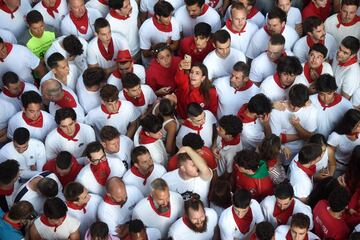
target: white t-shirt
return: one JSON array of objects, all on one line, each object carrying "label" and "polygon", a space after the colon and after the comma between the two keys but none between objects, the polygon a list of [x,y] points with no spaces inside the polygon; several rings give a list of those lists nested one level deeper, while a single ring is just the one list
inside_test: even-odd
[{"label": "white t-shirt", "polygon": [[99,90],[95,92],[89,91],[87,90],[84,84],[82,75],[80,75],[77,81],[76,90],[76,94],[77,94],[80,105],[83,107],[85,114],[86,114],[91,110],[99,106],[100,106],[101,102],[100,93],[100,88]]},{"label": "white t-shirt", "polygon": [[17,40],[15,36],[11,31],[4,29],[1,28],[0,31],[0,37],[4,40],[2,41],[10,43],[14,44],[17,44]]},{"label": "white t-shirt", "polygon": [[[133,64],[133,70],[132,72],[140,78],[141,84],[145,84],[146,74],[144,66],[143,66],[139,64]],[[107,83],[113,85],[117,87],[120,92],[123,88],[121,78],[119,78],[112,73],[109,77],[107,81]]]},{"label": "white t-shirt", "polygon": [[241,151],[243,148],[241,140],[241,138],[239,143],[235,145],[229,145],[223,146],[222,141],[222,137],[218,136],[216,141],[216,145],[220,155],[221,159],[217,161],[217,168],[218,176],[220,176],[226,172],[228,173],[232,173],[233,171],[233,164],[234,158],[237,152]]},{"label": "white t-shirt", "polygon": [[7,128],[9,120],[13,115],[17,113],[17,110],[14,106],[14,105],[9,102],[5,100],[0,98],[0,112],[2,113],[0,116],[0,129],[4,129]]},{"label": "white t-shirt", "polygon": [[324,24],[326,32],[331,34],[336,40],[339,45],[343,39],[347,36],[353,36],[358,39],[360,39],[360,23],[359,21],[356,23],[350,26],[345,26],[342,24],[339,25],[339,20],[338,22],[337,14],[333,14],[333,15],[327,18]]},{"label": "white t-shirt", "polygon": [[[14,34],[17,39],[21,39],[20,38],[27,28],[26,29],[27,24],[25,23],[26,19],[27,11],[25,11],[25,9],[20,6],[17,10],[12,13],[9,13],[3,10],[2,11],[2,7],[0,7],[0,28],[2,28],[10,31]],[[7,7],[4,2],[4,7]]]},{"label": "white t-shirt", "polygon": [[61,85],[69,88],[73,91],[75,91],[76,83],[78,78],[80,74],[79,69],[74,64],[70,63],[69,66],[69,73],[67,76],[66,85],[58,79],[56,78],[54,73],[50,70],[41,80],[40,82],[40,86],[46,81],[50,79],[52,79],[56,80],[61,83]]},{"label": "white t-shirt", "polygon": [[[288,225],[282,225],[278,227],[277,227],[275,231],[275,239],[286,239],[286,236],[287,234],[290,230],[290,226]],[[316,240],[321,239],[313,233],[309,231],[308,232],[308,240]]]},{"label": "white t-shirt", "polygon": [[360,84],[360,67],[358,62],[355,63],[348,66],[340,66],[338,63],[337,59],[335,58],[333,62],[332,67],[334,72],[334,76],[336,80],[336,83],[338,87],[338,93],[344,92],[345,93],[351,97],[358,88],[359,88]]},{"label": "white t-shirt", "polygon": [[351,158],[352,152],[355,147],[360,144],[360,139],[356,139],[355,141],[350,140],[347,136],[343,134],[339,134],[335,132],[332,132],[329,136],[327,143],[331,146],[335,148],[336,148],[335,153],[335,158],[338,163],[346,166],[349,162]]},{"label": "white t-shirt", "polygon": [[106,16],[109,12],[109,8],[108,4],[104,3],[102,3],[106,1],[93,0],[89,0],[91,1],[87,1],[85,5],[87,8],[91,8],[96,9],[101,13],[102,17],[106,17]]},{"label": "white t-shirt", "polygon": [[[331,74],[329,75],[333,76],[333,72],[332,68],[330,64],[324,61],[322,64],[322,70],[320,75],[325,74]],[[304,71],[303,71],[301,75],[302,78],[307,80],[301,83],[308,87],[316,82],[310,83],[309,81],[306,77]],[[302,63],[302,64],[303,70],[305,65],[305,64],[309,64],[306,62],[304,63]]]},{"label": "white t-shirt", "polygon": [[243,129],[241,133],[241,139],[243,146],[244,149],[250,149],[255,150],[265,137],[264,129],[262,123],[257,119],[253,122],[246,122],[248,123],[243,122]]},{"label": "white t-shirt", "polygon": [[290,184],[293,186],[294,190],[294,196],[298,198],[307,198],[310,194],[313,188],[313,183],[311,178],[301,169],[297,166],[295,159],[293,159],[293,160],[290,164],[289,170],[290,172],[289,176],[290,180]]},{"label": "white t-shirt", "polygon": [[44,22],[46,25],[54,27],[58,32],[60,32],[60,28],[61,22],[65,16],[66,15],[68,14],[68,10],[67,1],[63,0],[59,0],[61,1],[59,6],[57,9],[58,12],[53,11],[54,17],[53,17],[49,14],[47,10],[42,3],[42,1],[38,2],[33,8],[33,10],[36,10],[40,12],[44,19]]},{"label": "white t-shirt", "polygon": [[6,95],[4,91],[3,90],[0,94],[0,98],[1,98],[10,103],[15,107],[17,111],[23,110],[22,109],[23,105],[22,107],[21,97],[24,92],[30,91],[34,91],[40,94],[38,95],[42,95],[41,94],[38,89],[33,84],[25,82],[22,82],[25,84],[24,89],[22,93],[19,97],[14,97]]}]

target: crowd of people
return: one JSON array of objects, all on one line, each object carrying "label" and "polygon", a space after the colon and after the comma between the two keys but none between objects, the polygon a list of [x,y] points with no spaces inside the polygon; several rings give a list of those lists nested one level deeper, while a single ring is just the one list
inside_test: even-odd
[{"label": "crowd of people", "polygon": [[0,240],[40,239],[97,240],[311,240],[315,239],[360,240],[360,15],[359,0],[65,0],[0,0]]}]

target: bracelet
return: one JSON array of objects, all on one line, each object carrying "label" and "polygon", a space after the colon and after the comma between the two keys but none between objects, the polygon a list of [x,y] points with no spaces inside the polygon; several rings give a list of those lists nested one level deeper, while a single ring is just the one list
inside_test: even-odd
[{"label": "bracelet", "polygon": [[287,141],[287,137],[285,133],[281,133],[280,135],[281,141],[282,143],[286,143]]}]

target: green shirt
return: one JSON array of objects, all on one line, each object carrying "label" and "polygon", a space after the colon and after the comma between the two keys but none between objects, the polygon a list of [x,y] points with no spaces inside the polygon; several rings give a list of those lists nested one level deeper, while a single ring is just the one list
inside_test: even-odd
[{"label": "green shirt", "polygon": [[45,31],[47,30],[46,28],[43,34],[39,39],[31,34],[30,30],[26,31],[23,38],[21,42],[33,53],[38,57],[41,59],[43,59],[46,52],[49,49],[56,37],[55,32],[53,31]]}]

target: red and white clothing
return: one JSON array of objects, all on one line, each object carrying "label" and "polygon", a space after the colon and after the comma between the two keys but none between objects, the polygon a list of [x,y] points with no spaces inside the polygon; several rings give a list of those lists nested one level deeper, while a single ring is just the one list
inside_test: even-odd
[{"label": "red and white clothing", "polygon": [[[257,25],[258,28],[260,28],[264,26],[265,22],[265,18],[263,14],[254,6],[253,6],[250,11],[247,15],[247,21],[251,22]],[[225,21],[230,18],[231,14],[231,5],[227,10],[224,19]]]},{"label": "red and white clothing", "polygon": [[323,21],[324,21],[329,17],[331,9],[331,2],[329,1],[327,1],[325,7],[317,7],[314,2],[310,1],[304,8],[302,11],[302,17],[304,20],[308,18],[309,17],[315,16],[319,18]]},{"label": "red and white clothing", "polygon": [[198,127],[192,125],[189,121],[185,121],[181,126],[176,137],[176,145],[179,149],[182,145],[182,141],[183,137],[189,133],[195,133],[201,136],[201,137],[204,141],[205,146],[210,148],[212,145],[213,129],[213,125],[217,122],[215,117],[210,111],[206,110],[204,110],[205,116],[205,122],[202,126]]},{"label": "red and white clothing", "polygon": [[359,67],[357,56],[354,56],[344,63],[339,63],[336,58],[334,60],[332,65],[334,73],[334,77],[335,77],[338,88],[337,92],[339,93],[343,92],[351,97],[358,88],[359,88],[360,84],[360,78],[359,80],[360,72],[360,65]]},{"label": "red and white clothing", "polygon": [[13,137],[14,132],[18,127],[23,127],[29,130],[30,134],[30,137],[33,138],[37,139],[41,141],[44,141],[49,132],[55,128],[57,126],[52,115],[42,110],[40,116],[37,120],[33,121],[27,118],[24,113],[25,112],[21,111],[17,113],[9,120],[8,126],[7,135],[11,140]]},{"label": "red and white clothing", "polygon": [[231,19],[228,19],[225,24],[225,26],[221,29],[228,31],[231,37],[231,47],[235,49],[239,50],[244,53],[246,53],[247,49],[252,38],[255,33],[258,29],[257,25],[256,24],[249,21],[247,21],[244,27],[239,31],[237,31],[231,27]]},{"label": "red and white clothing", "polygon": [[91,91],[87,90],[84,84],[82,75],[81,74],[77,80],[76,87],[76,93],[80,104],[84,110],[85,114],[86,114],[91,110],[99,106],[100,106],[101,102],[100,93],[100,89],[96,91]]},{"label": "red and white clothing", "polygon": [[127,40],[121,35],[117,33],[112,33],[111,35],[112,37],[110,42],[107,48],[102,43],[97,36],[95,37],[89,42],[87,50],[87,62],[89,65],[93,65],[97,64],[102,68],[109,68],[115,65],[115,59],[119,50],[124,50],[129,49],[129,46]]},{"label": "red and white clothing", "polygon": [[83,239],[87,230],[89,229],[92,223],[96,222],[97,218],[97,213],[98,207],[102,200],[100,196],[93,194],[90,193],[90,199],[88,203],[84,206],[79,206],[72,202],[66,201],[66,204],[68,208],[68,210],[67,214],[77,219],[80,223],[80,229],[81,239]]},{"label": "red and white clothing", "polygon": [[93,165],[90,163],[84,166],[77,176],[76,181],[80,183],[87,188],[90,193],[97,194],[101,196],[105,193],[105,185],[107,180],[113,176],[122,177],[126,170],[125,166],[123,164],[120,160],[115,158],[107,157],[107,161],[102,161],[97,165]]},{"label": "red and white clothing", "polygon": [[127,198],[126,202],[122,205],[115,202],[106,194],[103,199],[98,206],[97,213],[99,220],[107,224],[109,228],[109,233],[112,235],[117,235],[116,229],[118,225],[122,225],[131,220],[132,213],[135,206],[138,202],[142,200],[144,196],[141,193],[139,189],[134,186],[130,185],[125,185],[126,192]]},{"label": "red and white clothing", "polygon": [[124,135],[120,135],[120,140],[119,145],[120,145],[119,149],[120,149],[118,152],[114,153],[107,153],[107,156],[120,159],[124,164],[124,165],[128,171],[131,165],[131,153],[134,147],[134,144],[132,140],[128,137]]},{"label": "red and white clothing", "polygon": [[12,117],[17,113],[17,109],[10,103],[0,98],[0,112],[2,113],[0,116],[0,130],[5,129],[7,128],[9,120]]},{"label": "red and white clothing", "polygon": [[219,136],[217,138],[216,142],[216,146],[219,151],[219,152],[221,159],[217,161],[217,170],[218,176],[220,176],[226,172],[228,173],[232,173],[233,171],[233,166],[234,158],[237,152],[241,151],[243,148],[241,140],[240,134],[237,136],[233,138],[235,139],[228,141],[226,141]]},{"label": "red and white clothing", "polygon": [[242,105],[249,102],[252,97],[257,94],[260,93],[260,89],[254,84],[250,81],[246,82],[245,86],[241,88],[237,89],[230,85],[230,76],[220,78],[216,79],[213,83],[216,89],[218,97],[218,108],[217,115],[218,119],[225,115],[236,115]]},{"label": "red and white clothing", "polygon": [[323,134],[327,138],[341,119],[345,112],[353,107],[350,102],[339,94],[336,95],[333,103],[327,106],[319,100],[318,94],[310,95],[310,99],[312,103],[318,110],[317,128],[317,132]]},{"label": "red and white clothing", "polygon": [[85,5],[87,8],[91,8],[96,9],[101,13],[102,17],[107,17],[105,16],[109,13],[109,9],[108,2],[107,0],[90,0],[85,3]]},{"label": "red and white clothing", "polygon": [[34,222],[35,227],[42,239],[54,240],[59,239],[68,239],[70,235],[71,234],[75,232],[79,229],[80,223],[77,219],[67,214],[63,222],[58,226],[50,226],[50,224],[45,222],[42,218],[42,217],[37,218]]},{"label": "red and white clothing", "polygon": [[322,239],[326,238],[341,239],[347,239],[350,232],[350,230],[343,219],[338,219],[333,217],[329,212],[329,205],[327,200],[320,200],[317,204],[314,209],[314,232]]},{"label": "red and white clothing", "polygon": [[240,219],[236,214],[233,205],[223,211],[221,215],[219,220],[219,224],[221,239],[235,239],[233,238],[242,239],[247,239],[252,233],[255,228],[255,225],[265,220],[259,204],[256,200],[252,199],[250,203],[250,207],[248,211],[243,218]]},{"label": "red and white clothing", "polygon": [[[10,10],[7,5],[3,2],[1,2],[0,9],[0,28],[2,28],[10,31],[14,34],[17,39],[19,39],[25,31],[27,26],[26,21],[26,16],[28,11],[27,11],[21,6],[17,7],[14,11]],[[25,5],[25,0],[24,3]]]},{"label": "red and white clothing", "polygon": [[313,224],[312,211],[310,207],[299,200],[295,198],[294,197],[290,205],[287,209],[281,210],[278,206],[276,202],[276,198],[273,194],[272,196],[267,196],[260,204],[263,213],[266,221],[270,222],[273,226],[286,225],[290,225],[291,219],[293,214],[299,213],[303,213],[309,217],[310,219],[310,225],[309,229],[311,230],[313,228]]},{"label": "red and white clothing", "polygon": [[[117,87],[120,92],[123,88],[122,79],[121,73],[117,70],[115,70],[109,77],[107,81],[107,83],[113,85]],[[132,72],[140,78],[141,82],[139,83],[144,84],[145,84],[145,79],[146,77],[145,70],[144,66],[143,66],[139,64],[133,64],[133,67]]]},{"label": "red and white clothing", "polygon": [[173,239],[182,240],[194,239],[199,240],[205,240],[212,239],[214,235],[215,228],[217,225],[218,217],[214,209],[208,208],[204,208],[205,214],[207,218],[207,222],[206,231],[201,233],[193,231],[189,226],[189,221],[190,221],[186,215],[185,215],[180,218],[174,223],[172,225],[169,230],[169,237],[172,237]]},{"label": "red and white clothing", "polygon": [[[294,7],[290,7],[289,11],[287,13],[286,24],[293,28],[294,29],[296,29],[296,25],[301,24],[302,22],[302,18],[301,13],[299,9],[300,8]],[[267,15],[266,18],[267,20]]]},{"label": "red and white clothing", "polygon": [[131,0],[130,3],[132,10],[130,14],[130,16],[122,16],[117,13],[114,9],[111,9],[109,13],[106,17],[106,18],[109,22],[111,29],[113,33],[115,32],[120,34],[126,38],[130,48],[131,55],[133,56],[138,53],[139,49],[140,49],[139,44],[139,34],[137,23],[139,11],[138,6],[135,0]]},{"label": "red and white clothing", "polygon": [[127,131],[127,128],[130,123],[135,121],[140,115],[140,113],[131,102],[127,101],[119,101],[119,107],[118,112],[114,113],[109,113],[104,105],[98,107],[91,110],[86,117],[85,123],[93,127],[96,133],[99,133],[103,126],[108,125],[115,127],[122,135],[126,135]]},{"label": "red and white clothing", "polygon": [[180,42],[179,46],[178,55],[181,59],[183,59],[185,54],[191,55],[193,63],[194,62],[202,62],[209,53],[214,50],[214,47],[212,42],[210,38],[205,48],[200,51],[196,48],[195,39],[194,41],[194,36],[189,36],[181,39]]},{"label": "red and white clothing", "polygon": [[163,238],[167,236],[170,227],[183,213],[183,206],[184,202],[180,194],[170,191],[170,200],[169,207],[170,205],[168,212],[160,213],[155,206],[154,200],[150,195],[139,202],[135,207],[132,215],[132,219],[141,219],[145,226],[150,227],[157,228],[161,233],[161,237]]},{"label": "red and white clothing", "polygon": [[194,35],[194,28],[197,23],[204,22],[210,25],[213,33],[220,29],[221,27],[221,22],[220,17],[216,10],[211,7],[205,3],[202,7],[202,10],[201,15],[195,18],[191,18],[187,10],[185,5],[181,6],[180,8],[176,10],[174,15],[176,19],[180,26],[180,29],[185,37],[192,35]]},{"label": "red and white clothing", "polygon": [[70,63],[69,66],[69,73],[66,78],[66,84],[65,84],[60,80],[57,78],[53,72],[54,71],[50,71],[41,79],[40,84],[40,86],[46,81],[50,79],[52,79],[56,80],[61,83],[61,85],[71,89],[73,91],[75,91],[77,79],[79,78],[80,72],[78,68],[74,64]]},{"label": "red and white clothing", "polygon": [[313,188],[312,176],[314,175],[316,171],[316,167],[317,166],[313,165],[309,168],[304,167],[301,163],[294,159],[290,164],[290,165],[289,169],[290,173],[289,175],[290,183],[293,187],[294,191],[294,196],[298,198],[307,198],[310,194]]},{"label": "red and white clothing", "polygon": [[208,70],[208,78],[212,81],[218,78],[230,75],[232,71],[233,65],[238,62],[241,61],[246,63],[246,58],[244,54],[244,53],[239,50],[232,48],[231,47],[229,55],[225,58],[225,59],[218,56],[215,50],[209,53],[204,60],[203,63],[207,68]]},{"label": "red and white clothing", "polygon": [[[309,51],[311,47],[315,44],[314,42],[309,35],[307,35],[297,40],[293,48],[293,52],[295,56],[299,59],[301,63],[303,63],[307,61],[309,56]],[[327,33],[325,36],[325,40],[321,42],[320,43],[324,45],[328,50],[328,52],[326,58],[331,61],[332,60],[336,58],[337,45],[338,45],[335,39],[331,34]]]},{"label": "red and white clothing", "polygon": [[[291,233],[290,226],[288,225],[282,225],[278,227],[277,227],[275,231],[275,239],[284,240],[293,240],[292,235],[291,237]],[[308,231],[304,239],[311,240],[319,240],[320,238],[311,232]]]},{"label": "red and white clothing", "polygon": [[140,190],[144,197],[149,195],[148,194],[150,193],[151,189],[151,183],[154,179],[159,178],[160,178],[166,173],[166,169],[161,165],[157,163],[154,163],[154,165],[153,169],[149,174],[145,175],[139,172],[138,167],[137,169],[134,165],[124,174],[123,179],[124,183],[128,185],[132,185],[137,187]]},{"label": "red and white clothing", "polygon": [[347,36],[353,36],[357,38],[358,39],[360,39],[360,16],[355,16],[355,17],[352,22],[343,24],[342,22],[340,13],[336,13],[338,14],[334,14],[326,19],[325,24],[324,22],[326,32],[331,34],[336,40],[339,45],[343,39]]},{"label": "red and white clothing", "polygon": [[3,88],[1,93],[0,94],[0,98],[1,98],[10,103],[15,107],[17,111],[19,111],[23,108],[22,107],[21,97],[24,92],[30,91],[34,91],[40,94],[41,95],[38,89],[33,84],[25,82],[21,82],[20,85],[21,91],[18,95],[14,95],[9,92],[6,88]]},{"label": "red and white clothing", "polygon": [[141,114],[143,114],[148,110],[149,106],[151,107],[154,103],[156,101],[157,97],[154,92],[149,86],[145,84],[141,84],[140,86],[141,90],[141,96],[138,98],[134,98],[128,95],[126,91],[124,89],[119,92],[119,99],[122,100],[126,100],[131,102]]},{"label": "red and white clothing", "polygon": [[75,123],[75,131],[73,136],[70,136],[63,132],[59,127],[51,131],[46,138],[45,142],[46,150],[46,159],[51,159],[55,158],[62,151],[67,151],[72,154],[76,158],[81,157],[87,145],[95,140],[95,133],[93,129],[89,126],[85,124],[79,123]]},{"label": "red and white clothing", "polygon": [[[32,75],[32,71],[37,68],[40,63],[40,59],[35,55],[27,48],[23,46],[15,44],[5,43],[7,50],[8,54],[0,63],[0,76],[9,71],[15,72],[21,80],[26,81],[24,82],[35,83]],[[2,81],[0,84],[2,87]]]},{"label": "red and white clothing", "polygon": [[4,212],[8,212],[13,204],[18,190],[20,186],[20,184],[18,180],[17,179],[11,189],[1,189],[0,187],[0,210],[2,210]]},{"label": "red and white clothing", "polygon": [[67,14],[61,22],[61,31],[62,35],[68,35],[73,34],[73,35],[81,37],[88,41],[94,36],[95,30],[93,27],[94,23],[96,19],[102,17],[101,13],[96,9],[91,8],[87,8],[85,14],[81,17],[79,18],[75,17],[71,11]]},{"label": "red and white clothing", "polygon": [[[0,162],[6,161],[8,159],[14,159],[19,163],[20,175],[21,178],[27,180],[37,174],[41,172],[44,165],[46,163],[45,148],[44,144],[40,141],[35,139],[30,138],[28,142],[28,147],[24,152],[20,153],[15,149],[13,142],[9,142],[0,149]],[[29,168],[33,165],[36,165],[36,170],[32,170]]]},{"label": "red and white clothing", "polygon": [[54,27],[58,32],[60,32],[60,28],[61,22],[65,16],[66,15],[68,14],[68,10],[67,1],[63,0],[56,0],[54,7],[45,7],[45,6],[42,1],[38,2],[33,8],[33,10],[36,10],[40,12],[44,19],[44,22],[46,25]]},{"label": "red and white clothing", "polygon": [[[311,85],[315,84],[315,81],[311,78],[310,67],[308,62],[302,63],[303,71],[301,75],[303,79],[304,78],[307,80],[303,82],[301,83],[308,87]],[[319,76],[323,74],[328,74],[333,75],[333,71],[331,65],[328,63],[324,61],[320,67],[316,69],[316,71],[319,75]]]},{"label": "red and white clothing", "polygon": [[[249,58],[253,59],[260,55],[262,52],[266,51],[268,46],[268,42],[270,38],[270,35],[268,34],[266,28],[267,30],[266,24],[265,26],[259,29],[254,35],[251,41],[247,50],[246,55]],[[295,43],[299,38],[298,34],[297,33],[294,29],[287,25],[286,24],[284,28],[283,28],[281,33],[284,37],[286,41],[285,42],[285,49],[287,50],[291,50]]]},{"label": "red and white clothing", "polygon": [[[154,5],[158,2],[155,0],[145,0],[140,2],[140,12],[143,13],[148,13],[148,17],[150,17],[154,16]],[[179,7],[183,6],[184,2],[180,0],[171,0],[173,1],[169,2],[174,7],[174,11],[176,11]]]}]

